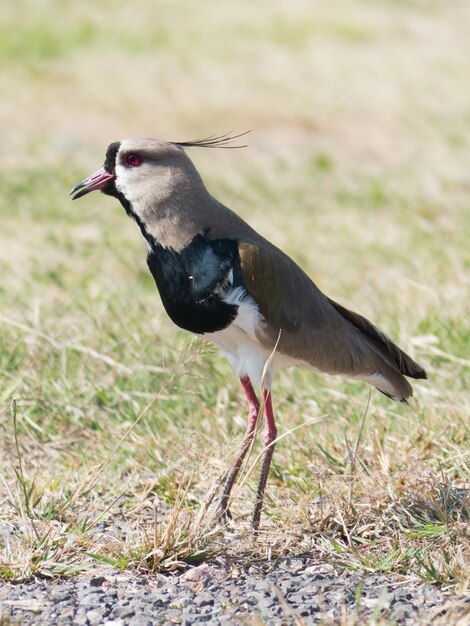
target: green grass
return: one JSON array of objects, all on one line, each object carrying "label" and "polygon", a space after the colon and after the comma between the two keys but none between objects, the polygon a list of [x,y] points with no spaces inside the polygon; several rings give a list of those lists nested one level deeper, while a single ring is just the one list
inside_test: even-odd
[{"label": "green grass", "polygon": [[[369,2],[338,0],[333,3],[241,3],[219,10],[206,1],[186,20],[187,3],[143,3],[139,12],[117,3],[44,2],[13,4],[1,15],[0,42],[5,126],[2,137],[0,264],[0,579],[9,580],[74,574],[104,563],[117,568],[173,569],[220,552],[251,560],[267,554],[309,554],[356,569],[398,574],[462,589],[468,584],[468,437],[470,345],[469,314],[470,225],[468,116],[470,44],[464,25],[465,3]],[[134,225],[111,199],[96,195],[71,204],[67,190],[100,165],[108,142],[126,136],[153,136],[181,140],[251,128],[250,147],[240,151],[191,151],[211,192],[297,260],[328,295],[372,318],[428,369],[429,381],[415,383],[415,399],[407,410],[374,392],[354,464],[348,453],[356,443],[368,397],[365,385],[297,370],[280,373],[274,388],[279,434],[299,428],[278,443],[268,486],[262,536],[254,540],[246,531],[258,468],[242,485],[231,508],[241,535],[213,528],[199,515],[228,465],[245,428],[245,405],[236,379],[220,353],[174,328],[166,317],[145,263],[145,250]],[[259,441],[247,465],[251,467],[260,449]]]}]

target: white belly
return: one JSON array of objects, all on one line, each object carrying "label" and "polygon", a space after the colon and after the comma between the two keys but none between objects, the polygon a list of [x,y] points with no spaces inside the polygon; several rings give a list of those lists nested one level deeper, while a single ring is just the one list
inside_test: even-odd
[{"label": "white belly", "polygon": [[292,359],[278,353],[274,354],[272,360],[267,366],[272,353],[262,346],[256,336],[256,330],[261,327],[264,321],[254,301],[250,298],[239,298],[238,290],[234,290],[229,301],[233,302],[239,306],[237,317],[226,329],[212,333],[204,333],[203,338],[212,342],[223,351],[236,373],[239,377],[248,376],[255,385],[260,386],[263,379],[263,388],[270,388],[273,374],[278,369],[292,366],[296,364]]}]

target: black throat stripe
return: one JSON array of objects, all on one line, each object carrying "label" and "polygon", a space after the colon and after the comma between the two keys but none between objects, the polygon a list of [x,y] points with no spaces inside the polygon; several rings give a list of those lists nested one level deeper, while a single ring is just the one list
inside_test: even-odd
[{"label": "black throat stripe", "polygon": [[116,157],[122,143],[118,141],[110,144],[107,149],[104,165],[104,169],[111,174],[115,174]]}]

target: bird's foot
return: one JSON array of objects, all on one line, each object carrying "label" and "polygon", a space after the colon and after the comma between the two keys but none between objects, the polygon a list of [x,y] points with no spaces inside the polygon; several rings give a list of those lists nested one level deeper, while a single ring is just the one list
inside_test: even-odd
[{"label": "bird's foot", "polygon": [[259,529],[260,521],[262,506],[262,502],[257,502],[254,511],[251,521],[251,528],[254,534],[259,534]]},{"label": "bird's foot", "polygon": [[231,511],[228,507],[228,503],[226,497],[222,496],[217,506],[215,513],[215,519],[224,525],[228,524],[233,518]]}]

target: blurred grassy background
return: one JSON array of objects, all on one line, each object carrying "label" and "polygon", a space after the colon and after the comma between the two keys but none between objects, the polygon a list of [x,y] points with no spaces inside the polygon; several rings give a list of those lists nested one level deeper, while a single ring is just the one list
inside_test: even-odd
[{"label": "blurred grassy background", "polygon": [[[0,15],[1,157],[0,304],[0,471],[4,479],[1,514],[17,539],[16,515],[22,512],[12,469],[17,464],[9,408],[13,396],[18,402],[18,433],[27,484],[35,481],[27,513],[49,529],[60,520],[76,526],[78,511],[64,516],[64,503],[85,475],[106,457],[156,392],[163,388],[157,401],[120,448],[85,501],[89,511],[103,511],[126,488],[131,494],[124,507],[133,512],[150,494],[171,505],[181,477],[182,458],[195,463],[188,508],[200,498],[209,460],[215,473],[226,467],[235,438],[244,431],[245,409],[237,383],[222,357],[173,327],[164,314],[145,262],[145,250],[134,226],[114,200],[97,195],[72,205],[66,194],[73,185],[101,165],[108,142],[127,137],[149,136],[172,140],[196,139],[215,133],[252,129],[246,149],[233,151],[193,150],[191,154],[212,193],[298,261],[329,296],[369,316],[427,368],[431,381],[416,383],[416,399],[408,411],[374,395],[364,437],[364,471],[355,488],[370,512],[403,500],[430,481],[436,494],[441,483],[460,486],[468,474],[470,242],[470,48],[466,0],[358,0],[214,3],[207,0],[124,3],[113,1],[20,0],[3,7]],[[337,490],[348,470],[344,430],[356,431],[369,395],[364,385],[298,371],[282,373],[274,390],[281,432],[327,412],[332,420],[294,434],[278,445],[266,506],[273,523],[319,528],[317,502],[319,493]],[[30,557],[12,542],[5,558],[12,576],[35,571]],[[459,558],[446,580],[463,579]],[[326,479],[312,480],[312,467],[324,467]],[[243,514],[253,496],[233,505]],[[423,570],[409,557],[402,569]],[[459,534],[453,545],[460,556],[462,546]],[[446,539],[452,535],[444,518]],[[196,348],[199,358],[187,357]]]}]

